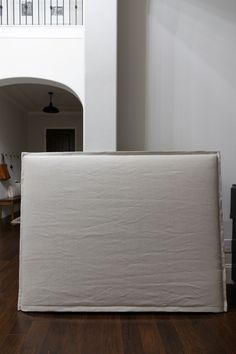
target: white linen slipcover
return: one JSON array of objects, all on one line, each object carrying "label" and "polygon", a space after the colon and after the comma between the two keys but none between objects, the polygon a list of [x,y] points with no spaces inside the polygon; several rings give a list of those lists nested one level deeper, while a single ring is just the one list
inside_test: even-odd
[{"label": "white linen slipcover", "polygon": [[90,154],[82,153],[55,153],[23,154],[20,260],[20,277],[18,309],[24,311],[163,311],[220,312],[226,310],[224,265],[222,246],[222,227],[219,168],[219,153],[117,153]]}]

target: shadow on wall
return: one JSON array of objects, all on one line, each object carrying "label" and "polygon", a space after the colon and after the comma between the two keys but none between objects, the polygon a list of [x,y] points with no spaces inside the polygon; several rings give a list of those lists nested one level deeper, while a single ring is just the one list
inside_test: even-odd
[{"label": "shadow on wall", "polygon": [[230,0],[157,0],[159,1],[150,0],[150,9],[151,17],[155,18],[156,22],[171,35],[177,38],[177,46],[180,42],[189,51],[193,53],[193,55],[201,60],[219,75],[231,82],[235,87],[236,79],[236,71],[231,72],[236,59],[235,50],[235,32],[233,28],[236,22],[236,0]]},{"label": "shadow on wall", "polygon": [[[166,149],[175,149],[180,148],[179,137],[185,149],[197,148],[199,143],[202,148],[209,149],[216,148],[222,129],[217,132],[215,141],[206,141],[201,137],[200,142],[198,135],[202,130],[201,122],[194,115],[201,116],[206,129],[216,123],[215,115],[221,115],[226,107],[232,106],[229,101],[231,93],[222,97],[219,82],[221,81],[235,90],[236,81],[235,61],[236,61],[235,42],[236,4],[234,0],[119,0],[118,17],[119,24],[118,43],[118,150]],[[181,129],[182,135],[177,132]]]},{"label": "shadow on wall", "polygon": [[183,0],[183,2],[188,3],[201,8],[205,11],[210,12],[213,16],[218,16],[225,19],[228,23],[229,22],[235,23],[236,17],[235,11],[236,5],[235,0],[223,0],[225,1],[219,0]]},{"label": "shadow on wall", "polygon": [[146,38],[147,4],[148,0],[119,0],[118,5],[118,95],[118,123],[117,130],[118,150],[144,150],[145,138],[145,123],[146,81]]},{"label": "shadow on wall", "polygon": [[[148,19],[148,26],[147,83],[147,102],[145,134],[146,138],[146,148],[151,149],[200,149],[221,150],[225,155],[234,150],[235,112],[236,72],[235,68],[236,56],[236,4],[235,0],[165,0],[150,0]],[[208,132],[213,130],[215,134],[202,134],[203,131]]]}]

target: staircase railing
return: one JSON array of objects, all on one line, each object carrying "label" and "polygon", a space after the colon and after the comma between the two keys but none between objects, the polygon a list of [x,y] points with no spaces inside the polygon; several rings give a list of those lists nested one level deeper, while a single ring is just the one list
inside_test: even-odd
[{"label": "staircase railing", "polygon": [[47,25],[56,26],[63,26],[61,25],[70,26],[79,26],[83,25],[83,0],[0,0],[0,26],[28,25],[30,26],[34,25],[39,26]]}]

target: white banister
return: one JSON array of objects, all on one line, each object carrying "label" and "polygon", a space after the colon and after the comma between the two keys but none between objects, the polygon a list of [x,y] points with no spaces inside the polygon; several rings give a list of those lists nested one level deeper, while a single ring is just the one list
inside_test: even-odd
[{"label": "white banister", "polygon": [[83,0],[0,0],[0,25],[4,26],[25,25],[34,25],[38,26],[47,25],[57,26],[68,25],[74,26],[83,24]]}]

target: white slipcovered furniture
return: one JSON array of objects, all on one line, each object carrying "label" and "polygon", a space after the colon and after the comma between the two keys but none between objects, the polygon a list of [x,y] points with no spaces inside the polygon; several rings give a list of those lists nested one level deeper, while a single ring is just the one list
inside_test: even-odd
[{"label": "white slipcovered furniture", "polygon": [[166,311],[221,312],[226,310],[224,261],[223,263],[219,157],[217,153],[119,153],[89,154],[83,153],[43,154],[23,154],[20,260],[20,280],[18,309],[24,311]]}]

